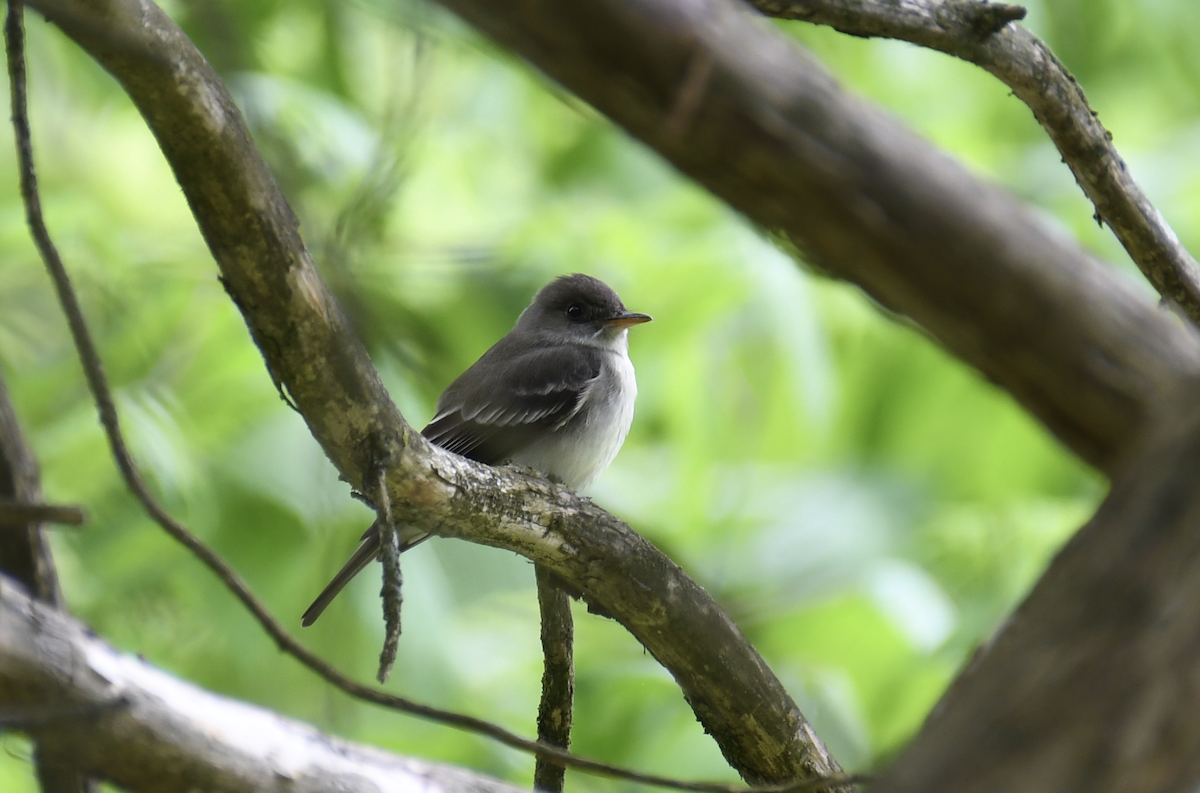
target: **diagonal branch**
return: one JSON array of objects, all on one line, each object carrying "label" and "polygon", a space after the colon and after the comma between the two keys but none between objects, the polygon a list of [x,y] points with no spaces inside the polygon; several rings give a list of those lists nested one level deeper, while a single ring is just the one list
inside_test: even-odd
[{"label": "diagonal branch", "polygon": [[[438,533],[506,547],[543,564],[625,625],[675,675],[695,713],[734,767],[749,781],[782,782],[831,777],[844,789],[847,780],[777,679],[732,622],[696,583],[627,526],[567,489],[528,475],[485,467],[434,448],[409,427],[390,400],[363,349],[316,272],[300,237],[295,219],[253,145],[240,114],[215,73],[176,26],[149,0],[94,0],[73,4],[77,13],[51,18],[121,81],[145,117],[172,166],[220,268],[225,287],[242,312],[274,378],[297,408],[343,477],[363,493],[374,489],[364,478],[390,461],[388,486],[395,518]],[[284,648],[355,696],[455,723],[574,766],[648,781],[651,777],[625,772],[520,739],[481,722],[409,703],[348,681],[297,643],[278,625],[227,567],[150,499],[116,438],[115,415],[105,420],[126,477],[152,516],[220,576]],[[141,40],[131,52],[111,44],[131,36]],[[163,57],[143,58],[146,49]],[[682,784],[656,777],[656,783]]]},{"label": "diagonal branch", "polygon": [[1157,431],[1120,473],[1100,510],[1057,556],[1042,579],[988,647],[950,688],[918,735],[871,790],[878,793],[932,791],[1062,793],[1126,793],[1130,791],[1195,791],[1200,775],[1200,601],[1200,420],[1193,383],[1172,412],[1165,411]]},{"label": "diagonal branch", "polygon": [[[854,36],[900,39],[974,63],[994,75],[1028,106],[1059,150],[1082,189],[1095,206],[1097,220],[1107,223],[1130,256],[1160,295],[1176,302],[1194,322],[1200,323],[1200,268],[1133,178],[1079,84],[1046,45],[1024,27],[1002,23],[1025,16],[1021,6],[965,0],[906,0],[903,4],[886,0],[750,0],[751,4],[769,16],[821,24]],[[1002,22],[1000,28],[980,23],[987,20]]]}]

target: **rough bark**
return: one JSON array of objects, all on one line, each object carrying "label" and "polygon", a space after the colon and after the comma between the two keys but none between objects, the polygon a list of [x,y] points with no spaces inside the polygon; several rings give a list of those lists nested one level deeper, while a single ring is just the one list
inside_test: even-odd
[{"label": "rough bark", "polygon": [[871,789],[879,793],[951,790],[966,793],[1021,790],[1027,793],[1191,793],[1200,779],[1200,536],[1200,418],[1192,400],[1128,463],[1096,516],[1067,544],[1033,591],[994,640],[945,695],[916,739]]},{"label": "rough bark", "polygon": [[428,791],[432,793],[510,793],[519,789],[472,772],[397,756],[327,736],[307,725],[285,719],[265,709],[210,693],[110,647],[77,620],[28,598],[7,579],[0,577],[0,702],[27,708],[29,719],[24,728],[40,740],[52,739],[55,755],[136,793],[190,793],[199,789],[216,793],[259,793],[267,790],[294,793],[379,793],[383,791]]}]

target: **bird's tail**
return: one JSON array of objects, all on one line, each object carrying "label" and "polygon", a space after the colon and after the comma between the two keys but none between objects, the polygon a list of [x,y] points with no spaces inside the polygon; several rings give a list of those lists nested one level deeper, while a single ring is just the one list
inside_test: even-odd
[{"label": "bird's tail", "polygon": [[[371,526],[364,534],[360,545],[330,582],[318,596],[302,616],[302,626],[307,627],[313,624],[333,600],[352,579],[368,564],[378,557],[380,551],[378,523]],[[402,537],[401,551],[407,550],[429,536],[425,535],[410,540]]]}]

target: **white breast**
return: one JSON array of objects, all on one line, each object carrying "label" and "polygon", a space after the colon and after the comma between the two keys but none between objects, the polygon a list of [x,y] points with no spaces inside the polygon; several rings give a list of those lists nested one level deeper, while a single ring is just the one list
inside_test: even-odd
[{"label": "white breast", "polygon": [[634,369],[623,345],[616,349],[606,348],[600,374],[582,396],[579,409],[565,425],[514,455],[512,459],[513,464],[531,467],[556,478],[574,489],[582,489],[592,482],[613,460],[621,447],[631,426],[637,391]]}]

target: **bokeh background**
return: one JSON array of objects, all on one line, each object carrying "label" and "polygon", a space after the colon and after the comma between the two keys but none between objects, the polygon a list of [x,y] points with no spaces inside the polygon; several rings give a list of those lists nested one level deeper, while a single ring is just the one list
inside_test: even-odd
[{"label": "bokeh background", "polygon": [[[588,271],[656,320],[631,334],[641,393],[627,445],[590,494],[672,556],[732,613],[846,767],[869,771],[905,743],[964,660],[994,629],[1103,495],[1104,485],[998,391],[920,334],[887,318],[853,287],[809,275],[748,224],[565,92],[437,7],[401,0],[181,0],[166,5],[228,81],[300,219],[305,236],[408,420],[423,426],[441,389],[509,328],[536,288],[560,272]],[[140,465],[175,514],[227,558],[299,634],[299,615],[350,550],[370,519],[275,392],[151,135],[117,85],[52,27],[29,15],[33,123],[47,217],[80,290]],[[392,750],[462,764],[529,786],[532,760],[488,741],[351,701],[281,654],[213,577],[148,521],[118,481],[56,304],[23,222],[8,126],[0,158],[0,364],[42,465],[47,496],[88,508],[88,528],[54,534],[54,549],[72,610],[113,643],[199,684]],[[1200,246],[1200,18],[1190,0],[1033,0],[1027,25],[1049,42],[1078,78],[1148,193],[1192,250]],[[405,555],[405,630],[391,690],[532,734],[541,665],[532,569],[522,557],[436,539]],[[1004,183],[1041,209],[1042,219],[1141,283],[1027,109],[979,69],[902,43],[856,39],[793,22],[779,26],[814,51],[850,89],[881,103],[985,178]],[[576,750],[607,761],[689,778],[733,778],[669,677],[618,625],[578,611]],[[381,639],[377,576],[364,575],[303,639],[346,671],[370,680]],[[28,743],[12,733],[0,738],[0,790],[33,791]],[[571,773],[572,790],[605,791],[628,787]]]}]

